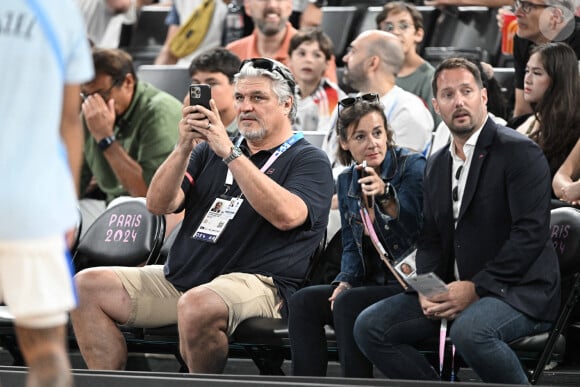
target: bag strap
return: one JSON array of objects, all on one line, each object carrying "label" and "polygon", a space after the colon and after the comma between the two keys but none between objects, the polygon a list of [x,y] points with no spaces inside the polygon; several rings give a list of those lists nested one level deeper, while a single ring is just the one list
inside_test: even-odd
[{"label": "bag strap", "polygon": [[179,29],[177,33],[172,39],[169,47],[172,54],[179,58],[185,57],[195,51],[200,46],[206,35],[213,18],[215,7],[215,0],[204,0],[201,5],[194,10],[186,22]]}]

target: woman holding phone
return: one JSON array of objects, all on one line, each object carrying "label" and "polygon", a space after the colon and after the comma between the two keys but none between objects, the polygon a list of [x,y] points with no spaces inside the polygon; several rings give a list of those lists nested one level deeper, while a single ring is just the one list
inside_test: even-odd
[{"label": "woman holding phone", "polygon": [[[395,145],[382,105],[377,94],[365,94],[360,96],[346,98],[340,101],[336,129],[340,144],[337,156],[344,165],[351,165],[338,176],[337,189],[342,228],[342,242],[343,248],[340,272],[331,284],[306,287],[298,291],[290,300],[289,330],[291,343],[293,375],[322,376],[326,374],[327,362],[327,347],[324,325],[332,325],[336,333],[342,377],[372,377],[372,365],[358,349],[352,334],[354,322],[359,313],[369,305],[403,290],[401,279],[395,277],[391,269],[414,250],[415,241],[420,231],[422,202],[422,184],[425,158],[421,155]],[[386,250],[392,263],[389,269],[380,254],[376,241]]]}]

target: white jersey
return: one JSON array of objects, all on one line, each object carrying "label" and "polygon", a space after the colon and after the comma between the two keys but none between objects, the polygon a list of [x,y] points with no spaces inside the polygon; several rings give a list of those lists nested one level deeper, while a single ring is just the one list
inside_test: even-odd
[{"label": "white jersey", "polygon": [[0,240],[42,238],[48,236],[63,235],[66,230],[73,227],[78,216],[76,195],[65,148],[60,135],[60,127],[64,85],[84,83],[91,80],[94,75],[92,60],[83,22],[76,4],[71,0],[11,0],[0,2],[0,72],[3,76],[0,99]]}]

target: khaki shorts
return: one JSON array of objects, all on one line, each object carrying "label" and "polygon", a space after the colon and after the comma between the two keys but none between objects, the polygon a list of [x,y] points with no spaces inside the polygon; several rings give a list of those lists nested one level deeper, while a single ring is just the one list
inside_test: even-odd
[{"label": "khaki shorts", "polygon": [[10,312],[14,317],[17,325],[32,328],[49,328],[66,324],[68,317],[68,311],[76,307],[76,298],[69,255],[66,249],[64,235],[39,239],[15,241],[0,241],[0,300],[5,301]]},{"label": "khaki shorts", "polygon": [[[177,323],[177,302],[183,292],[179,291],[164,277],[162,265],[152,265],[138,268],[130,267],[113,267],[114,271],[120,278],[132,301],[132,307],[127,325],[141,327],[158,327]],[[200,285],[211,290],[221,297],[228,309],[228,336],[232,334],[241,321],[251,317],[267,317],[280,318],[279,308],[281,300],[271,277],[256,274],[238,273],[231,273],[219,276],[207,284]]]}]

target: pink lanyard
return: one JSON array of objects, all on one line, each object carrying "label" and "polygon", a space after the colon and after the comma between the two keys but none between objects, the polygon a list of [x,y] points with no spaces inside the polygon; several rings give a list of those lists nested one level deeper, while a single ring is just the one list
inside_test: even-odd
[{"label": "pink lanyard", "polygon": [[[439,364],[440,378],[442,377],[443,371],[445,351],[447,331],[447,319],[442,319],[440,326],[439,349]],[[456,346],[452,345],[452,352],[450,381],[453,382],[455,381],[454,363],[455,351],[455,347]]]},{"label": "pink lanyard", "polygon": [[[375,248],[384,262],[404,289],[407,289],[407,285],[399,276],[392,266],[387,258],[388,256],[386,250],[380,241],[374,229],[367,205],[367,201],[363,199],[364,206],[360,206],[360,213],[363,224]],[[440,378],[442,377],[444,361],[445,350],[447,331],[447,320],[442,318],[440,327],[439,350],[439,364]],[[455,346],[452,344],[452,350],[451,371],[450,380],[451,382],[455,381],[454,363],[455,351]]]},{"label": "pink lanyard", "polygon": [[399,275],[396,271],[392,266],[388,259],[388,255],[386,250],[380,241],[375,231],[369,214],[369,210],[365,207],[361,205],[360,212],[361,217],[364,226],[367,231],[372,242],[380,257],[397,280],[403,288],[403,289],[407,289],[408,285],[401,279]]}]

